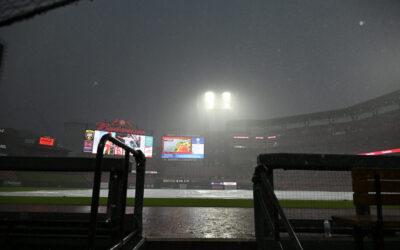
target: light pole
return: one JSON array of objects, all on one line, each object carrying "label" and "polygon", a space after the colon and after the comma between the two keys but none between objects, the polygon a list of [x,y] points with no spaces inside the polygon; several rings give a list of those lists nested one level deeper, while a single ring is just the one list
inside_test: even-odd
[{"label": "light pole", "polygon": [[222,106],[221,108],[225,110],[230,110],[232,109],[231,98],[231,93],[226,91],[227,92],[223,92],[221,96],[222,96]]},{"label": "light pole", "polygon": [[215,103],[216,99],[215,97],[215,93],[211,91],[207,91],[204,95],[204,106],[206,110],[213,110],[215,107]]},{"label": "light pole", "polygon": [[[217,151],[216,145],[218,145],[217,141],[221,138],[218,135],[222,132],[223,126],[226,121],[226,114],[231,112],[232,108],[232,95],[229,91],[225,91],[217,95],[212,91],[208,91],[204,93],[203,105],[205,113],[204,119],[204,123],[205,127],[204,132],[206,139],[207,148],[211,148],[206,155],[205,165],[210,165],[213,161],[214,157],[209,153]],[[211,136],[212,131],[216,133]],[[215,138],[217,135],[219,138]]]},{"label": "light pole", "polygon": [[232,113],[232,96],[231,92],[226,91],[220,94],[221,95],[217,95],[212,91],[208,91],[204,93],[203,106],[205,113],[205,118],[207,121],[208,129],[210,129],[210,124],[212,124],[214,129],[221,130],[221,126],[226,120],[225,118],[227,113]]}]

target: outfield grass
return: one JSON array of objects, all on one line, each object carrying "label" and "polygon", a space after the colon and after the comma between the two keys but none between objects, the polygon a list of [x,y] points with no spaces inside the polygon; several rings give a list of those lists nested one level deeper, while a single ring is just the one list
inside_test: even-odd
[{"label": "outfield grass", "polygon": [[76,190],[79,188],[71,187],[72,188],[64,187],[31,187],[13,186],[1,186],[0,188],[0,192],[24,192],[37,191],[41,191],[46,190],[44,191],[53,190]]},{"label": "outfield grass", "polygon": [[[228,207],[249,208],[253,208],[253,200],[249,199],[224,199],[202,198],[144,198],[144,206],[151,207]],[[0,204],[30,204],[53,205],[90,205],[91,199],[90,197],[32,197],[10,196],[0,196]],[[286,208],[354,208],[352,201],[344,201],[306,200],[280,200],[281,205]],[[100,197],[100,205],[105,205],[107,202],[107,197]],[[128,205],[133,205],[135,199],[131,198],[128,198]]]}]

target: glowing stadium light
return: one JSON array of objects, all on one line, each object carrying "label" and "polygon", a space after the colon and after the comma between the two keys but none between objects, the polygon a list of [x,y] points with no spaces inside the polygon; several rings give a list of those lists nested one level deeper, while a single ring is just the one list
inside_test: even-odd
[{"label": "glowing stadium light", "polygon": [[207,110],[211,110],[215,108],[215,93],[210,91],[209,91],[205,93],[204,98],[205,103],[205,107]]},{"label": "glowing stadium light", "polygon": [[229,92],[223,92],[222,95],[222,109],[226,109],[230,110],[232,108],[231,105],[231,93]]}]

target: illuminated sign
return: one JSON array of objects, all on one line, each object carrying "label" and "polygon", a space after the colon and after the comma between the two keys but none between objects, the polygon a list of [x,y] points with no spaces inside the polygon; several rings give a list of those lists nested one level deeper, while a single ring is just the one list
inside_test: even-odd
[{"label": "illuminated sign", "polygon": [[[145,174],[158,174],[158,171],[151,170],[147,171],[146,169]],[[132,170],[132,173],[136,173],[136,170]]]},{"label": "illuminated sign", "polygon": [[55,138],[47,137],[40,137],[39,141],[39,145],[52,146],[56,145],[55,144]]},{"label": "illuminated sign", "polygon": [[382,155],[389,154],[400,153],[400,148],[395,148],[397,149],[392,149],[379,151],[364,153],[358,154],[361,155]]},{"label": "illuminated sign", "polygon": [[164,159],[204,159],[204,141],[205,143],[204,137],[198,136],[162,136],[162,152],[161,157]]},{"label": "illuminated sign", "polygon": [[93,143],[95,132],[94,130],[86,130],[85,134],[84,147],[83,151],[85,152],[89,152],[89,153],[93,151]]},{"label": "illuminated sign", "polygon": [[146,131],[135,129],[133,125],[129,122],[124,120],[120,120],[118,119],[111,122],[100,122],[96,124],[96,130],[103,131],[112,132],[123,133],[140,135],[144,135]]},{"label": "illuminated sign", "polygon": [[249,139],[249,136],[235,136],[232,138],[237,139]]},{"label": "illuminated sign", "polygon": [[[85,136],[83,152],[96,154],[98,145],[102,136],[109,134],[135,150],[141,150],[147,158],[151,158],[153,154],[153,136],[132,134],[95,130],[85,130]],[[120,147],[116,146],[111,142],[107,141],[104,148],[104,154],[111,155],[124,155],[125,151]]]},{"label": "illuminated sign", "polygon": [[235,186],[238,184],[235,182],[223,182],[223,185]]}]

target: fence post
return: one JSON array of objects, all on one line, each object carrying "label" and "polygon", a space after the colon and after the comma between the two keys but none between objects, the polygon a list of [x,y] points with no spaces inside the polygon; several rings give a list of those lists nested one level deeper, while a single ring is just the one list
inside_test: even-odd
[{"label": "fence post", "polygon": [[108,190],[107,207],[107,215],[108,219],[112,222],[116,221],[118,217],[118,209],[117,209],[120,204],[120,201],[118,200],[119,194],[119,192],[121,188],[121,175],[122,174],[117,171],[111,171],[109,174],[109,181],[108,186],[109,192]]},{"label": "fence post", "polygon": [[[270,237],[275,237],[275,232],[277,231],[275,227],[273,215],[273,205],[268,202],[267,191],[263,189],[261,178],[261,172],[265,171],[265,167],[262,165],[258,165],[255,169],[255,171],[252,179],[253,183],[253,192],[254,214],[255,231],[257,242],[257,249],[262,250],[267,250],[266,240]],[[278,230],[278,236],[279,234],[279,228]]]},{"label": "fence post", "polygon": [[255,170],[255,172],[252,179],[253,183],[253,199],[254,213],[255,233],[257,241],[257,249],[260,250],[264,250],[265,248],[264,238],[267,235],[265,231],[265,226],[263,225],[265,222],[262,211],[260,206],[261,206],[259,198],[260,192],[260,177],[258,167],[258,165]]},{"label": "fence post", "polygon": [[136,221],[138,230],[141,234],[142,230],[142,214],[144,199],[144,188],[145,174],[146,160],[145,156],[142,151],[139,150],[136,159],[136,177],[135,196],[134,213],[134,217]]},{"label": "fence post", "polygon": [[[279,216],[278,212],[276,208],[272,203],[268,203],[268,210],[271,211],[271,218],[273,222],[273,229],[274,229],[273,233],[274,238],[276,241],[280,241],[280,223]],[[266,166],[263,167],[267,170],[266,172],[267,178],[270,184],[272,190],[270,191],[274,192],[274,186],[273,169]]]}]

